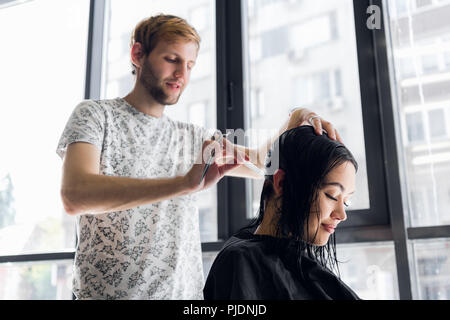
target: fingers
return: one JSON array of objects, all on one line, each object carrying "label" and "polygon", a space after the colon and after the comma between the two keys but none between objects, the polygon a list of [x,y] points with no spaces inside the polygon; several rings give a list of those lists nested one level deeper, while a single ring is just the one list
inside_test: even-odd
[{"label": "fingers", "polygon": [[341,143],[344,144],[344,143],[337,130],[335,131],[337,140]]},{"label": "fingers", "polygon": [[333,140],[336,140],[336,135],[335,131],[336,131],[333,125],[329,122],[325,120],[321,119],[323,129],[327,132],[329,138]]},{"label": "fingers", "polygon": [[313,126],[317,135],[322,135],[323,131],[322,122],[323,120],[315,114],[310,114],[308,119],[309,123]]},{"label": "fingers", "polygon": [[229,171],[233,169],[234,169],[240,165],[239,163],[232,163],[230,164],[225,164],[218,167],[219,172],[221,176],[223,176]]},{"label": "fingers", "polygon": [[241,164],[249,160],[249,159],[245,151],[245,148],[241,146],[238,146],[229,141],[225,139],[223,139],[222,160],[225,163],[229,164],[233,162],[236,163]]},{"label": "fingers", "polygon": [[323,131],[325,131],[330,139],[339,141],[339,142],[343,143],[342,139],[337,131],[331,122],[325,120],[313,113],[312,113],[307,116],[309,116],[310,124],[314,127],[316,134],[321,135],[322,135]]},{"label": "fingers", "polygon": [[213,163],[216,158],[221,154],[221,148],[220,144],[216,141],[210,140],[205,140],[202,147],[202,156],[200,164],[201,163],[209,163],[207,162]]}]

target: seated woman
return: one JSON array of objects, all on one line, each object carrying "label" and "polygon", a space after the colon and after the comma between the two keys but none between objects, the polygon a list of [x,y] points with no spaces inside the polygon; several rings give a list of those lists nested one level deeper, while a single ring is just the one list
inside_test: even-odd
[{"label": "seated woman", "polygon": [[349,199],[355,190],[355,177],[357,169],[357,163],[348,149],[340,143],[329,139],[326,134],[318,137],[311,126],[300,126],[287,131],[278,138],[268,155],[265,166],[266,176],[261,195],[259,214],[255,221],[229,239],[217,256],[210,270],[204,289],[205,300],[248,299],[311,299],[360,299],[357,295],[332,272],[339,274],[336,256],[335,230],[339,223],[346,220],[345,208]]}]

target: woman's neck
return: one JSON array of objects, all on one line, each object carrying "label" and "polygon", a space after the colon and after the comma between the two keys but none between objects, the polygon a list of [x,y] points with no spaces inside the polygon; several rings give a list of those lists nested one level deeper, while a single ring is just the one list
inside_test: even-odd
[{"label": "woman's neck", "polygon": [[256,235],[267,235],[275,237],[277,237],[277,231],[276,233],[278,219],[277,216],[277,212],[276,208],[274,204],[275,200],[271,199],[267,204],[264,210],[264,216],[263,220],[257,228],[254,233]]}]

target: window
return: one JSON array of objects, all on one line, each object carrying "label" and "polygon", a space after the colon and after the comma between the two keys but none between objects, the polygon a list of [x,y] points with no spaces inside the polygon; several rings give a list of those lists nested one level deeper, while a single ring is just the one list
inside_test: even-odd
[{"label": "window", "polygon": [[395,13],[397,16],[401,15],[407,12],[408,10],[408,2],[404,1],[395,1],[394,3],[394,7]]},{"label": "window", "polygon": [[210,25],[210,9],[209,5],[200,5],[202,6],[194,7],[190,12],[190,16],[188,21],[193,25],[194,25],[197,31],[200,32],[207,30]]},{"label": "window", "polygon": [[314,94],[313,99],[316,101],[321,101],[326,100],[331,97],[330,96],[330,80],[329,76],[327,72],[320,72],[322,73],[314,74],[312,78],[314,90]]},{"label": "window", "polygon": [[[446,117],[445,106],[450,104],[450,97],[444,93],[443,87],[448,86],[448,76],[433,76],[439,68],[439,62],[438,55],[430,52],[432,50],[444,53],[446,49],[446,38],[449,34],[438,26],[446,20],[440,13],[450,10],[449,3],[437,4],[420,1],[415,4],[427,5],[427,15],[426,19],[417,12],[411,12],[404,18],[413,23],[420,21],[407,36],[404,32],[404,20],[390,17],[391,50],[393,59],[393,65],[402,66],[398,62],[404,59],[414,60],[418,53],[422,52],[421,61],[424,75],[417,74],[414,84],[401,81],[392,83],[394,92],[401,92],[402,100],[396,101],[396,111],[399,118],[404,117],[405,121],[400,127],[407,132],[407,141],[399,146],[404,160],[401,167],[405,167],[407,194],[415,196],[409,202],[414,204],[410,210],[417,208],[423,208],[417,213],[410,212],[410,217],[418,217],[411,220],[411,227],[449,224],[448,203],[450,199],[449,195],[440,190],[447,190],[449,185],[448,178],[442,178],[450,176],[450,155],[449,148],[450,138],[447,134],[450,124]],[[402,69],[394,68],[395,75],[402,73]],[[409,7],[413,2],[409,0],[404,3]],[[389,2],[388,7],[390,13],[391,9]]]},{"label": "window", "polygon": [[[293,106],[307,106],[327,119],[332,119],[334,125],[347,128],[343,138],[356,157],[361,169],[358,179],[361,193],[353,201],[354,209],[369,208],[367,177],[365,173],[365,149],[364,145],[359,84],[358,66],[353,19],[348,19],[353,11],[353,1],[345,1],[339,4],[334,1],[329,1],[319,10],[313,1],[303,1],[301,6],[293,7],[283,1],[272,1],[273,5],[277,4],[276,10],[285,18],[281,21],[266,18],[271,14],[267,7],[256,7],[251,17],[244,18],[248,31],[243,40],[249,43],[247,55],[243,58],[248,71],[247,80],[247,87],[257,87],[263,97],[264,109],[269,110],[277,107],[278,113],[268,112],[261,116],[258,107],[261,102],[258,95],[248,91],[250,101],[248,106],[250,117],[247,128],[265,130],[278,130]],[[251,181],[249,187],[253,206],[249,208],[248,217],[253,216],[259,205],[259,196],[263,181]],[[252,42],[256,37],[262,37],[263,46],[261,59],[256,63],[252,56],[258,55]],[[347,108],[342,108],[344,101],[348,101]],[[245,6],[249,5],[249,1],[244,1]],[[268,138],[264,136],[259,141]]]},{"label": "window", "polygon": [[[249,40],[250,51],[254,53],[253,54],[250,58],[251,62],[255,62],[261,59],[262,55],[261,42],[261,37],[254,37]],[[450,63],[450,54],[449,56],[449,65]]]},{"label": "window", "polygon": [[422,56],[422,63],[423,73],[428,74],[428,73],[432,73],[438,71],[439,67],[438,57],[437,55],[429,54],[427,55]]},{"label": "window", "polygon": [[418,289],[419,299],[432,300],[450,300],[450,241],[447,239],[440,239],[438,240],[429,240],[415,241],[414,244],[415,262],[418,273]]},{"label": "window", "polygon": [[450,69],[450,51],[448,51],[444,53],[444,62],[447,69]]},{"label": "window", "polygon": [[428,6],[432,4],[432,0],[416,0],[416,8],[419,8]]},{"label": "window", "polygon": [[[131,72],[129,45],[131,34],[137,23],[143,19],[162,12],[177,15],[186,19],[200,34],[202,40],[196,64],[192,70],[190,82],[176,106],[172,106],[164,111],[168,116],[174,119],[203,125],[208,129],[216,127],[216,106],[208,106],[198,100],[215,101],[215,81],[216,77],[215,70],[215,28],[214,21],[215,14],[213,2],[205,0],[182,3],[176,0],[143,2],[138,0],[133,0],[126,2],[119,0],[110,0],[105,22],[105,36],[107,40],[105,46],[107,53],[103,77],[103,82],[102,98],[111,98],[119,96],[125,96],[132,89],[135,80]],[[202,241],[217,241],[217,187],[212,187],[198,194],[199,204],[201,237]]]},{"label": "window", "polygon": [[[89,12],[89,0],[72,0],[66,1],[48,0],[44,1],[10,2],[10,6],[0,7],[0,44],[15,50],[0,50],[0,82],[2,105],[0,109],[0,150],[9,150],[1,154],[0,161],[0,256],[13,256],[18,260],[24,259],[22,254],[30,254],[30,260],[43,253],[53,258],[61,252],[73,252],[75,244],[75,219],[65,213],[60,199],[61,161],[55,152],[60,135],[73,108],[83,99],[84,93]],[[71,299],[70,278],[72,261],[57,262],[0,264],[0,299]]]},{"label": "window", "polygon": [[[342,279],[364,299],[450,299],[449,253],[450,197],[450,113],[450,37],[447,26],[450,13],[450,1],[428,0],[375,1],[381,5],[385,20],[381,30],[368,30],[365,24],[367,6],[374,1],[328,0],[319,6],[314,0],[253,0],[231,1],[130,1],[25,1],[5,0],[0,6],[0,31],[0,43],[15,47],[14,51],[0,51],[0,86],[4,108],[0,109],[0,149],[9,151],[0,157],[0,299],[71,299],[71,272],[75,241],[75,220],[65,213],[59,200],[60,170],[61,162],[54,151],[64,125],[75,105],[85,97],[106,98],[126,95],[134,85],[129,58],[129,41],[131,32],[140,19],[161,12],[183,16],[198,30],[202,38],[197,64],[192,73],[191,82],[177,106],[166,110],[170,117],[211,128],[253,128],[248,145],[256,146],[277,132],[292,106],[306,105],[333,123],[360,164],[355,198],[349,215],[355,224],[337,231],[338,257]],[[237,215],[252,217],[259,205],[260,182],[225,178],[218,186],[198,194],[198,202],[205,278],[222,244],[231,234]],[[91,47],[87,43],[96,30],[104,36]],[[374,222],[371,217],[381,212],[389,221]],[[93,61],[100,72],[85,73]],[[96,3],[92,17],[89,25],[89,5]],[[49,54],[64,47],[63,55]],[[86,88],[97,85],[94,95]],[[34,145],[25,133],[32,132]],[[215,16],[222,19],[215,29]],[[229,106],[231,92],[235,103]],[[51,99],[47,91],[51,82]],[[227,36],[216,39],[216,33]]]},{"label": "window", "polygon": [[[33,1],[0,9],[0,29],[4,31],[0,35],[0,42],[5,46],[14,47],[14,50],[3,50],[0,54],[0,86],[2,90],[2,104],[5,108],[0,109],[0,148],[9,152],[3,152],[0,158],[0,215],[6,215],[0,222],[0,255],[30,253],[65,250],[73,248],[75,243],[75,220],[66,214],[59,199],[60,175],[61,160],[55,154],[57,142],[67,120],[74,107],[83,98],[84,90],[89,1],[65,1],[48,0],[50,1]],[[64,47],[64,54],[49,54],[49,52],[58,52]],[[48,90],[51,86],[51,96]]]},{"label": "window", "polygon": [[399,64],[399,72],[402,79],[413,77],[416,73],[414,66],[414,63],[412,59],[407,57],[405,58],[399,58],[398,62]]},{"label": "window", "polygon": [[279,55],[283,53],[285,48],[289,45],[288,40],[288,29],[285,27],[281,27],[275,29],[266,31],[261,34],[262,50],[262,58],[267,59]]},{"label": "window", "polygon": [[46,262],[8,263],[4,264],[0,264],[0,300],[70,300],[72,297],[72,270],[73,260],[62,260],[64,261]]},{"label": "window", "polygon": [[432,138],[441,137],[446,135],[446,121],[445,114],[443,109],[435,109],[429,111],[428,114],[429,125],[430,131],[430,135]]},{"label": "window", "polygon": [[195,102],[189,105],[188,114],[188,122],[191,123],[198,125],[198,126],[207,127],[206,114],[207,116],[207,106],[205,102]]},{"label": "window", "polygon": [[259,89],[252,89],[251,92],[251,99],[252,105],[251,110],[252,114],[252,118],[256,118],[264,116],[265,112],[265,106],[264,93],[261,89],[257,88]]},{"label": "window", "polygon": [[[311,48],[328,42],[337,37],[338,32],[337,27],[336,18],[334,14],[330,14],[325,10],[325,14],[317,18],[299,22],[290,29],[290,42],[293,49],[301,50]],[[314,33],[310,31],[314,29]]]},{"label": "window", "polygon": [[313,74],[294,78],[294,100],[297,101],[297,105],[302,106],[326,107],[329,110],[336,110],[342,108],[343,106],[341,79],[341,74],[340,70],[336,70],[332,71],[323,71]]},{"label": "window", "polygon": [[365,243],[361,244],[354,244],[338,245],[336,250],[337,252],[337,258],[340,262],[339,267],[341,275],[341,279],[354,290],[362,299],[375,300],[393,300],[399,299],[398,292],[394,246],[390,243],[378,243],[374,244]]},{"label": "window", "polygon": [[409,113],[405,115],[406,119],[407,132],[408,136],[408,141],[410,142],[414,142],[421,141],[425,139],[425,135],[423,125],[422,113],[420,112],[416,112],[414,113]]}]

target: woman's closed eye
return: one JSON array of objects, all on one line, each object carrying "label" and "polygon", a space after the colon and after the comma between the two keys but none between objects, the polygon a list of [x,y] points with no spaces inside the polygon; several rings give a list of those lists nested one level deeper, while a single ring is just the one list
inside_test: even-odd
[{"label": "woman's closed eye", "polygon": [[[326,197],[334,201],[338,201],[339,200],[334,197],[327,193],[325,193]],[[348,203],[344,201],[345,202],[343,202],[346,207],[349,207],[349,204]]]}]

